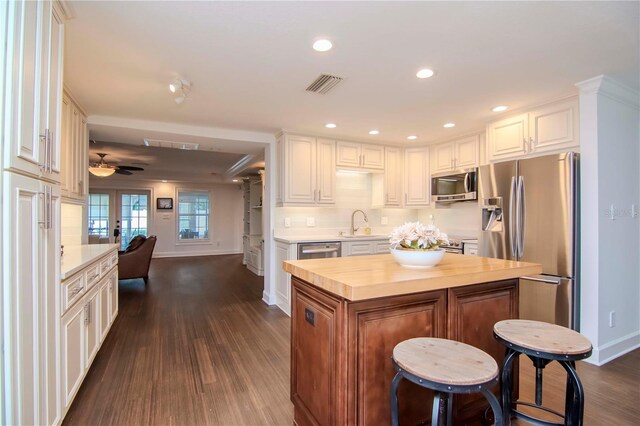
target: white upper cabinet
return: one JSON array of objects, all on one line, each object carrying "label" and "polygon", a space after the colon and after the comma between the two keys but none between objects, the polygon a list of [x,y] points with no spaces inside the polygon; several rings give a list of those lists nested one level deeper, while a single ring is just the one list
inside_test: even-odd
[{"label": "white upper cabinet", "polygon": [[498,161],[542,153],[557,152],[579,146],[579,122],[578,100],[574,98],[568,100],[557,102],[539,107],[529,112],[508,118],[489,124],[487,130],[487,156],[489,161]]},{"label": "white upper cabinet", "polygon": [[407,207],[423,207],[429,205],[429,186],[430,181],[429,166],[429,148],[412,148],[405,150],[404,172],[405,182],[405,196],[404,205]]},{"label": "white upper cabinet", "polygon": [[488,127],[488,159],[492,161],[504,159],[509,159],[527,154],[528,136],[528,114],[521,114],[516,116],[505,119],[492,123]]},{"label": "white upper cabinet", "polygon": [[53,2],[8,2],[1,11],[7,15],[7,39],[5,61],[6,81],[11,83],[6,85],[6,92],[3,98],[6,121],[4,163],[5,168],[52,181],[58,181],[60,160],[59,106],[62,89],[62,61],[64,29],[59,13],[54,10]]},{"label": "white upper cabinet", "polygon": [[385,147],[385,152],[384,190],[384,206],[397,207],[402,206],[403,173],[402,175],[403,165],[403,154],[400,148]]},{"label": "white upper cabinet", "polygon": [[74,101],[72,95],[65,90],[61,105],[62,109],[61,136],[61,167],[60,178],[62,195],[68,201],[83,203],[86,201],[88,193],[88,129],[86,116],[79,105]]},{"label": "white upper cabinet", "polygon": [[336,166],[341,167],[360,169],[361,168],[365,169],[380,170],[384,169],[384,146],[357,143],[341,141],[337,141],[336,145],[337,153]]},{"label": "white upper cabinet", "polygon": [[458,140],[436,145],[431,147],[432,167],[432,172],[437,173],[479,166],[480,139],[478,134],[470,137],[466,137]]},{"label": "white upper cabinet", "polygon": [[316,158],[317,156],[316,166],[317,174],[316,185],[318,193],[316,199],[318,204],[335,204],[336,178],[336,164],[335,141],[331,140],[323,139],[318,138],[316,142]]},{"label": "white upper cabinet", "polygon": [[281,136],[278,145],[279,151],[278,156],[281,163],[279,179],[279,188],[280,192],[279,203],[283,204],[308,205],[331,205],[335,203],[335,163],[336,159],[335,148],[335,140],[319,139],[311,137],[285,134]]},{"label": "white upper cabinet", "polygon": [[578,101],[568,101],[537,108],[529,113],[529,148],[532,153],[546,152],[561,149],[574,147],[578,145],[579,122]]}]

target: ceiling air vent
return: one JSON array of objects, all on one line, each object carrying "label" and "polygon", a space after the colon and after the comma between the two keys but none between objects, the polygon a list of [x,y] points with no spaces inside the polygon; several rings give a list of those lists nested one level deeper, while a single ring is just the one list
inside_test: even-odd
[{"label": "ceiling air vent", "polygon": [[334,76],[326,74],[322,74],[306,88],[306,91],[322,94],[326,94],[328,92],[344,79],[342,77]]}]

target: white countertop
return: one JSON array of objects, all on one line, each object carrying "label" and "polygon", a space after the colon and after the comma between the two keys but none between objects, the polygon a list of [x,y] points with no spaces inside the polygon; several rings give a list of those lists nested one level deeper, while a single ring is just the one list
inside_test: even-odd
[{"label": "white countertop", "polygon": [[388,235],[359,235],[353,236],[345,235],[341,236],[333,234],[335,235],[304,235],[274,236],[274,240],[290,244],[304,242],[329,242],[338,241],[340,242],[357,241],[386,240],[388,241],[389,237]]},{"label": "white countertop", "polygon": [[66,246],[64,248],[64,253],[61,258],[61,280],[64,280],[82,269],[91,263],[112,251],[117,251],[119,244],[86,244],[88,245]]}]

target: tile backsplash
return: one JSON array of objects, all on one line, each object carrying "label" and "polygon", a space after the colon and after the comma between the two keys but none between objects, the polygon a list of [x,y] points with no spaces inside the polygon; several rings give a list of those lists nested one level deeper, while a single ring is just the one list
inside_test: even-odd
[{"label": "tile backsplash", "polygon": [[[480,209],[476,203],[456,203],[449,206],[434,206],[418,209],[392,208],[372,208],[372,180],[370,174],[350,174],[336,173],[336,207],[276,207],[274,234],[279,235],[329,235],[341,231],[348,232],[351,224],[351,216],[354,210],[361,209],[367,214],[373,234],[387,234],[395,227],[409,221],[419,220],[424,223],[433,223],[446,233],[457,236],[477,237],[480,231],[481,222]],[[356,226],[363,228],[364,222],[361,214],[357,214],[355,222]],[[312,217],[313,226],[308,226],[308,221]],[[285,219],[289,221],[289,226],[285,228]],[[386,224],[382,221],[386,218]]]},{"label": "tile backsplash", "polygon": [[82,242],[82,238],[83,210],[83,206],[74,204],[62,203],[61,206],[61,244],[65,246],[80,245]]}]

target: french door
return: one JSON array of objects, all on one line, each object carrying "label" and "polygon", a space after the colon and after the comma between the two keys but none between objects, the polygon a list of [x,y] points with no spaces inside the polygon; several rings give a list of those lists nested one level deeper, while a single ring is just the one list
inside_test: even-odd
[{"label": "french door", "polygon": [[120,223],[120,243],[122,251],[126,248],[131,240],[138,235],[148,235],[150,222],[150,191],[140,190],[129,190],[125,191],[116,191],[117,209],[117,217]]}]

